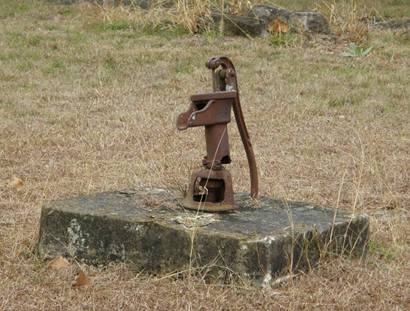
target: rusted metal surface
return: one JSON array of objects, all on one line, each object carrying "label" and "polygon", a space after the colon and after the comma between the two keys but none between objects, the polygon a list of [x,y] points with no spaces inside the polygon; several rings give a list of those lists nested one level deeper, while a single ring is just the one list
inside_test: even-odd
[{"label": "rusted metal surface", "polygon": [[196,171],[192,174],[188,190],[183,202],[184,207],[191,209],[214,212],[228,211],[234,209],[234,202],[232,178],[228,170],[224,169],[215,170],[213,169],[204,168]]},{"label": "rusted metal surface", "polygon": [[204,168],[193,173],[187,194],[184,200],[184,206],[191,209],[216,212],[231,210],[235,208],[233,197],[232,177],[223,165],[231,163],[227,125],[231,120],[231,110],[234,111],[235,118],[247,157],[250,171],[251,187],[251,198],[258,198],[258,179],[256,163],[253,149],[244,119],[240,103],[236,72],[232,63],[227,57],[219,56],[210,59],[205,66],[212,70],[213,84],[213,92],[191,96],[191,103],[188,110],[178,116],[177,125],[178,130],[184,130],[190,127],[204,126],[207,153],[202,162]]},{"label": "rusted metal surface", "polygon": [[249,133],[248,133],[240,103],[236,71],[232,62],[226,57],[221,57],[217,56],[210,59],[207,64],[207,67],[213,71],[213,83],[214,91],[236,91],[236,101],[233,108],[239,132],[243,143],[247,158],[250,171],[251,187],[251,198],[257,198],[258,194],[258,177],[255,157],[250,139]]}]

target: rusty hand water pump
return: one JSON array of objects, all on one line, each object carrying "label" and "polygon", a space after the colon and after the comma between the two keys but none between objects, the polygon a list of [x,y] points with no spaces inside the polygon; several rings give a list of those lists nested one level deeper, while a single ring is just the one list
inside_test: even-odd
[{"label": "rusty hand water pump", "polygon": [[213,88],[213,93],[198,94],[191,96],[191,103],[188,110],[178,116],[177,123],[178,130],[184,130],[190,127],[205,126],[205,136],[207,153],[202,162],[203,168],[193,173],[188,190],[183,202],[183,206],[190,209],[215,212],[231,210],[235,208],[231,173],[222,165],[231,163],[227,127],[231,119],[231,110],[233,109],[236,121],[246,154],[250,171],[251,191],[250,196],[255,199],[258,195],[258,178],[255,158],[252,146],[243,115],[240,103],[236,72],[233,64],[227,57],[217,56],[210,59],[205,66],[212,70]]}]

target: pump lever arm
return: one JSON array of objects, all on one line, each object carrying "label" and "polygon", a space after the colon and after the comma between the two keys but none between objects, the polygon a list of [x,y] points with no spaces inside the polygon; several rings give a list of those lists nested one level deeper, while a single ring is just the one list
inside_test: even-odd
[{"label": "pump lever arm", "polygon": [[217,56],[211,58],[206,65],[213,73],[213,85],[214,91],[236,91],[236,99],[233,108],[238,129],[243,143],[247,158],[250,172],[251,192],[251,198],[258,198],[258,177],[255,157],[249,134],[245,122],[239,98],[239,93],[236,75],[236,71],[234,66],[230,59],[224,56]]}]

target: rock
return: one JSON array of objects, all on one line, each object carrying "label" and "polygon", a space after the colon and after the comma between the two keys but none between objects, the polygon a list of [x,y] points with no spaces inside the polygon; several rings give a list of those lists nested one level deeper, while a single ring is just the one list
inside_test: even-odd
[{"label": "rock", "polygon": [[369,232],[369,217],[359,215],[353,216],[338,210],[321,208],[305,203],[286,202],[267,197],[260,197],[257,208],[247,194],[241,193],[235,195],[235,201],[238,208],[235,212],[218,214],[200,213],[183,209],[179,204],[182,198],[178,191],[159,188],[144,188],[136,190],[103,193],[47,203],[42,207],[39,238],[37,249],[41,258],[70,257],[95,265],[118,261],[131,263],[139,270],[156,274],[190,270],[199,271],[208,271],[207,276],[227,281],[233,278],[247,278],[255,281],[259,284],[266,284],[276,277],[292,271],[307,270],[316,265],[323,254],[327,251],[333,254],[343,253],[362,256],[366,251]]},{"label": "rock", "polygon": [[265,28],[269,28],[269,25],[278,19],[289,24],[290,30],[296,32],[303,32],[318,33],[327,34],[331,33],[329,24],[327,20],[324,15],[318,12],[294,12],[284,9],[268,5],[256,5],[249,11],[248,16],[249,17],[261,20],[265,24]]},{"label": "rock", "polygon": [[220,12],[214,11],[211,14],[213,24],[218,31],[223,20],[223,30],[224,34],[239,35],[262,36],[266,36],[268,33],[264,21],[252,17],[244,16],[237,16],[229,14],[223,14],[223,16]]},{"label": "rock", "polygon": [[407,29],[405,28],[410,29],[410,18],[406,18],[408,19],[389,20],[385,21],[375,21],[369,24],[371,25],[371,26],[379,28],[383,28],[398,29],[402,28]]},{"label": "rock", "polygon": [[305,31],[313,33],[329,34],[331,33],[328,21],[321,13],[317,12],[295,12],[291,14],[289,24],[296,29],[300,29],[301,31]]},{"label": "rock", "polygon": [[280,8],[268,5],[254,5],[248,13],[248,16],[251,17],[263,20],[265,23],[268,22],[272,21],[277,18],[283,19],[284,21],[288,21],[292,12],[285,9]]}]

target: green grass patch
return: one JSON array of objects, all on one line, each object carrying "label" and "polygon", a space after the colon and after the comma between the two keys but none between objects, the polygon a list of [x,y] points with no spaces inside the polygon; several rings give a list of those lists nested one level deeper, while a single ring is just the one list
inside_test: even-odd
[{"label": "green grass patch", "polygon": [[339,99],[334,99],[330,100],[327,102],[327,106],[333,108],[337,108],[353,104],[353,100],[349,98],[337,98]]},{"label": "green grass patch", "polygon": [[72,44],[76,44],[74,45],[81,44],[87,42],[87,34],[79,31],[67,31],[68,39],[69,43]]},{"label": "green grass patch", "polygon": [[4,72],[0,69],[0,81],[7,82],[11,82],[16,81],[18,80],[17,76],[10,74],[8,74]]},{"label": "green grass patch", "polygon": [[61,59],[54,59],[43,71],[44,73],[49,74],[54,74],[58,72],[62,72],[65,71],[66,67],[65,62]]},{"label": "green grass patch", "polygon": [[13,31],[11,32],[6,33],[6,41],[9,46],[14,47],[18,47],[22,45],[26,40],[26,38],[22,33]]},{"label": "green grass patch", "polygon": [[[375,8],[378,8],[380,13],[383,17],[388,18],[394,18],[409,17],[410,15],[410,4],[409,0],[387,0],[389,1],[384,1],[384,5],[380,5]],[[377,1],[381,3],[381,0]]]},{"label": "green grass patch", "polygon": [[68,5],[62,5],[58,7],[57,12],[59,14],[65,16],[69,16],[74,12],[73,7],[74,6]]},{"label": "green grass patch", "polygon": [[18,15],[23,14],[27,12],[31,9],[32,5],[32,1],[28,1],[20,0],[9,1],[1,0],[0,3],[0,18],[14,17]]},{"label": "green grass patch", "polygon": [[41,46],[40,45],[44,42],[45,42],[51,39],[50,38],[46,36],[34,34],[18,32],[16,31],[12,31],[14,32],[10,32],[6,33],[6,41],[8,45],[15,48],[28,47],[28,48]]},{"label": "green grass patch", "polygon": [[135,64],[142,65],[153,65],[165,58],[166,58],[167,55],[168,54],[162,51],[141,51],[137,53],[136,54],[134,60]]},{"label": "green grass patch", "polygon": [[111,71],[115,71],[118,67],[118,63],[112,55],[107,55],[103,60],[103,65],[105,69]]},{"label": "green grass patch", "polygon": [[38,35],[34,35],[27,38],[27,44],[30,46],[35,47],[39,46],[42,40],[42,37]]},{"label": "green grass patch", "polygon": [[273,34],[268,37],[268,41],[271,46],[278,47],[287,47],[294,46],[298,41],[298,37],[296,34],[290,33],[280,33],[276,34]]},{"label": "green grass patch", "polygon": [[397,35],[397,39],[399,43],[403,45],[410,46],[410,30],[406,30],[408,31],[403,31],[403,32]]},{"label": "green grass patch", "polygon": [[0,50],[0,61],[6,63],[11,62],[17,59],[19,59],[19,54],[11,52],[1,52]]},{"label": "green grass patch", "polygon": [[374,255],[379,258],[377,259],[382,259],[388,262],[394,261],[399,255],[400,251],[396,248],[394,246],[390,246],[384,245],[376,241],[371,240],[369,243],[369,253]]},{"label": "green grass patch", "polygon": [[119,21],[103,22],[95,24],[96,30],[103,32],[108,31],[119,31],[133,29],[135,28],[135,25],[128,21],[124,20],[117,20]]},{"label": "green grass patch", "polygon": [[175,73],[180,74],[189,74],[193,72],[193,65],[191,60],[186,58],[177,58],[176,61],[174,71],[175,69]]},{"label": "green grass patch", "polygon": [[370,70],[368,69],[363,66],[362,66],[348,62],[345,62],[341,65],[340,65],[333,67],[330,71],[331,73],[336,74],[342,78],[349,78],[349,79],[357,77],[363,75],[367,74]]},{"label": "green grass patch", "polygon": [[145,25],[140,29],[142,33],[142,34],[146,35],[157,36],[163,37],[167,39],[170,39],[182,36],[188,34],[188,31],[183,27],[179,25],[173,25],[165,23],[164,24],[152,25]]},{"label": "green grass patch", "polygon": [[92,27],[94,30],[100,33],[103,32],[115,32],[117,36],[118,33],[127,35],[129,38],[131,34],[131,36],[140,37],[145,35],[150,36],[158,36],[170,39],[188,34],[189,32],[183,26],[171,24],[166,22],[159,24],[140,24],[125,20],[119,20],[117,21],[105,22],[101,22],[95,23]]},{"label": "green grass patch", "polygon": [[350,43],[346,49],[342,54],[342,56],[347,57],[363,57],[368,55],[372,52],[373,48],[372,46],[368,47],[366,47],[360,46],[355,43]]},{"label": "green grass patch", "polygon": [[213,30],[207,30],[201,33],[201,34],[204,39],[205,37],[205,39],[208,44],[212,43],[219,38],[221,38],[223,37],[219,31]]},{"label": "green grass patch", "polygon": [[34,68],[34,64],[31,60],[27,59],[23,59],[17,63],[16,67],[18,71],[23,72],[27,72],[33,69]]}]

